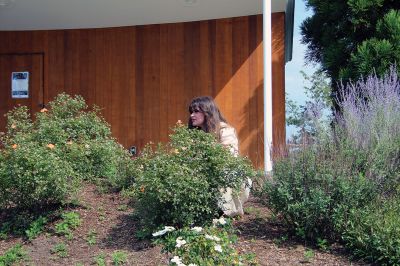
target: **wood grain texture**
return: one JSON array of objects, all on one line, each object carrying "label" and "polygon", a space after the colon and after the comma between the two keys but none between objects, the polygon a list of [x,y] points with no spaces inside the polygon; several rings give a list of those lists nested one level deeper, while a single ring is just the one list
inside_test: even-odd
[{"label": "wood grain texture", "polygon": [[[34,118],[33,113],[37,112],[42,108],[43,98],[43,54],[37,53],[30,54],[0,54],[0,131],[4,131],[7,121],[4,115],[14,107],[19,105],[23,105],[28,107],[32,118]],[[29,72],[28,94],[30,98],[12,98],[11,92],[12,82],[11,83],[12,72]]]},{"label": "wood grain texture", "polygon": [[[12,32],[0,32],[0,54],[19,53],[43,53],[43,98],[46,104],[61,92],[82,95],[90,105],[95,104],[102,108],[102,113],[107,121],[111,124],[113,135],[126,147],[134,145],[141,149],[148,142],[167,141],[170,129],[179,119],[186,123],[188,117],[187,108],[190,101],[194,96],[209,95],[213,96],[226,118],[237,130],[240,140],[240,153],[249,157],[258,168],[263,166],[263,70],[262,15],[194,22],[97,29]],[[273,88],[274,92],[273,99],[274,147],[284,144],[285,125],[284,114],[284,13],[275,13],[272,17]]]}]

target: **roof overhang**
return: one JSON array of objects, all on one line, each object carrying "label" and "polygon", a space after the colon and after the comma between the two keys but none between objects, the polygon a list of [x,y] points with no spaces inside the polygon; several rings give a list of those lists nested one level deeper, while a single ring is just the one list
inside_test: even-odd
[{"label": "roof overhang", "polygon": [[[0,30],[7,31],[34,30],[68,29],[89,28],[98,28],[139,25],[182,22],[223,18],[253,15],[262,13],[262,0],[0,0]],[[285,12],[288,0],[272,0],[271,4],[272,12]]]}]

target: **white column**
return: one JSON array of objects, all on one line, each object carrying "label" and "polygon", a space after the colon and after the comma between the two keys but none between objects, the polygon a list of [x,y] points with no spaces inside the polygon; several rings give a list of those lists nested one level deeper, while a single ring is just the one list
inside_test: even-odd
[{"label": "white column", "polygon": [[271,28],[272,24],[271,13],[272,13],[271,6],[271,0],[263,0],[263,41],[264,63],[264,88],[263,93],[264,101],[264,164],[265,172],[270,172],[272,169],[272,137],[273,139],[272,129],[273,125],[272,124],[272,35]]}]

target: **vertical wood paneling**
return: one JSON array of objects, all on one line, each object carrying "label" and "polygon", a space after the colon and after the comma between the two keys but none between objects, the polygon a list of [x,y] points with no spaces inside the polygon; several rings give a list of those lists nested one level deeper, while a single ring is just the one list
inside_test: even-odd
[{"label": "vertical wood paneling", "polygon": [[225,117],[229,122],[233,120],[232,113],[232,53],[232,19],[222,19],[216,21],[216,44],[215,63],[214,61],[215,66],[214,70],[215,76],[215,81],[216,95],[214,95],[217,103],[221,109]]},{"label": "vertical wood paneling", "polygon": [[250,71],[249,76],[249,91],[248,106],[249,120],[248,124],[249,128],[249,133],[248,137],[250,142],[249,145],[249,156],[253,162],[257,165],[261,165],[263,160],[260,160],[259,139],[258,140],[259,132],[262,130],[263,124],[259,125],[259,115],[263,115],[258,113],[259,108],[258,103],[259,94],[257,91],[261,89],[262,90],[259,86],[257,70],[258,65],[257,62],[257,48],[259,44],[257,41],[258,28],[257,19],[256,17],[250,17],[249,22],[249,29],[248,33],[249,45],[250,54],[248,59]]},{"label": "vertical wood paneling", "polygon": [[[264,114],[263,87],[264,77],[263,72],[264,74],[263,63],[263,34],[261,30],[257,30],[256,35],[256,39],[257,47],[254,53],[255,55],[256,65],[254,69],[257,75],[256,82],[257,86],[255,90],[257,101],[257,111],[256,109],[257,117],[257,146],[256,163],[263,165],[264,159]],[[263,20],[261,16],[255,17],[257,28],[258,29],[262,28]],[[274,54],[274,51],[271,52]]]},{"label": "vertical wood paneling", "polygon": [[200,30],[199,53],[200,56],[199,61],[199,78],[200,90],[198,95],[212,95],[212,88],[213,84],[212,75],[212,57],[210,56],[210,52],[212,48],[210,37],[209,27],[210,21],[201,21],[200,24]]},{"label": "vertical wood paneling", "polygon": [[233,115],[232,124],[236,125],[236,129],[240,140],[240,153],[243,155],[249,156],[249,150],[250,140],[249,135],[250,131],[248,122],[250,121],[248,100],[249,98],[250,92],[248,88],[249,84],[249,39],[248,37],[249,21],[248,17],[233,18],[232,41],[232,65],[233,69],[232,86],[232,94],[233,92],[232,103],[233,107],[232,109]]},{"label": "vertical wood paneling", "polygon": [[158,141],[160,138],[160,119],[165,119],[164,116],[160,117],[160,51],[159,47],[160,43],[160,25],[151,25],[142,27],[143,33],[143,54],[146,56],[142,63],[142,72],[144,84],[143,89],[144,91],[142,100],[144,104],[144,108],[137,111],[144,113],[143,121],[141,121],[144,125],[146,140]]},{"label": "vertical wood paneling", "polygon": [[[186,123],[188,118],[187,107],[192,97],[203,95],[213,96],[228,120],[237,130],[240,140],[240,150],[243,155],[248,155],[257,166],[261,167],[263,162],[263,61],[262,38],[262,15],[195,22],[99,29],[11,32],[0,32],[0,53],[43,53],[44,82],[44,100],[48,102],[61,92],[82,95],[90,105],[95,104],[101,107],[105,118],[112,126],[113,135],[126,147],[135,145],[140,149],[148,142],[168,141],[169,130],[179,119]],[[273,60],[274,112],[273,116],[275,145],[283,141],[284,128],[284,13],[273,14]]]},{"label": "vertical wood paneling", "polygon": [[136,58],[136,51],[135,47],[136,41],[136,28],[127,28],[127,36],[126,36],[128,44],[126,48],[125,63],[127,71],[127,78],[129,81],[127,85],[124,89],[128,93],[124,96],[126,101],[126,105],[124,111],[125,119],[122,126],[125,138],[121,142],[125,147],[129,147],[137,144],[135,143],[136,137],[136,116],[137,112],[136,105],[136,70],[135,66]]},{"label": "vertical wood paneling", "polygon": [[279,156],[284,152],[284,148],[286,136],[285,131],[285,92],[284,87],[285,79],[284,70],[285,66],[284,39],[285,34],[284,29],[284,13],[276,13],[272,15],[272,19],[274,22],[272,26],[272,34],[274,37],[272,40],[272,47],[273,51],[272,56],[272,75],[274,78],[272,82],[272,88],[283,88],[273,90],[273,128],[273,148],[274,156]]},{"label": "vertical wood paneling", "polygon": [[174,24],[170,24],[162,25],[160,29],[160,86],[161,90],[160,117],[164,117],[160,121],[161,134],[160,138],[164,141],[168,141],[168,135],[170,132],[170,128],[173,127],[178,120],[184,121],[186,118],[186,106],[182,104],[186,101],[186,96],[182,90],[176,88],[185,88],[185,82],[184,75],[185,71],[184,58],[184,26],[181,22]]},{"label": "vertical wood paneling", "polygon": [[46,101],[47,102],[57,96],[60,92],[64,92],[66,91],[64,79],[65,79],[64,73],[64,67],[66,59],[64,54],[65,36],[65,31],[58,30],[56,31],[49,31],[47,42],[47,46],[48,50],[44,51],[47,58],[48,56],[48,66],[45,73],[45,79],[48,80],[48,85],[47,90],[44,94],[47,96]]},{"label": "vertical wood paneling", "polygon": [[143,64],[145,59],[144,54],[144,40],[143,42],[144,34],[143,27],[137,27],[136,32],[136,58],[135,62],[136,78],[135,82],[136,88],[136,97],[135,106],[136,116],[135,127],[136,131],[135,136],[136,134],[136,140],[135,145],[140,149],[146,144],[145,140],[145,133],[144,120],[145,116],[143,111],[145,107],[143,99],[144,97],[144,85]]},{"label": "vertical wood paneling", "polygon": [[169,122],[170,116],[169,112],[171,111],[168,105],[169,81],[169,71],[170,65],[168,61],[169,55],[168,57],[169,49],[168,51],[169,45],[168,47],[169,39],[168,40],[169,32],[169,25],[167,24],[165,25],[160,25],[160,43],[159,41],[160,47],[160,85],[160,117],[164,117],[164,119],[160,119],[159,123],[160,125],[160,141],[164,142],[168,141],[168,129],[169,125],[173,125]]}]

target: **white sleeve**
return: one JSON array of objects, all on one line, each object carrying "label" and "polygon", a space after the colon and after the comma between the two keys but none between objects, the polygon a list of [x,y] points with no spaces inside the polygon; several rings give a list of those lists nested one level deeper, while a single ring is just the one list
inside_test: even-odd
[{"label": "white sleeve", "polygon": [[232,127],[225,127],[220,129],[220,140],[221,144],[229,148],[230,152],[235,156],[238,156],[239,152],[238,144],[238,140],[235,129]]}]

